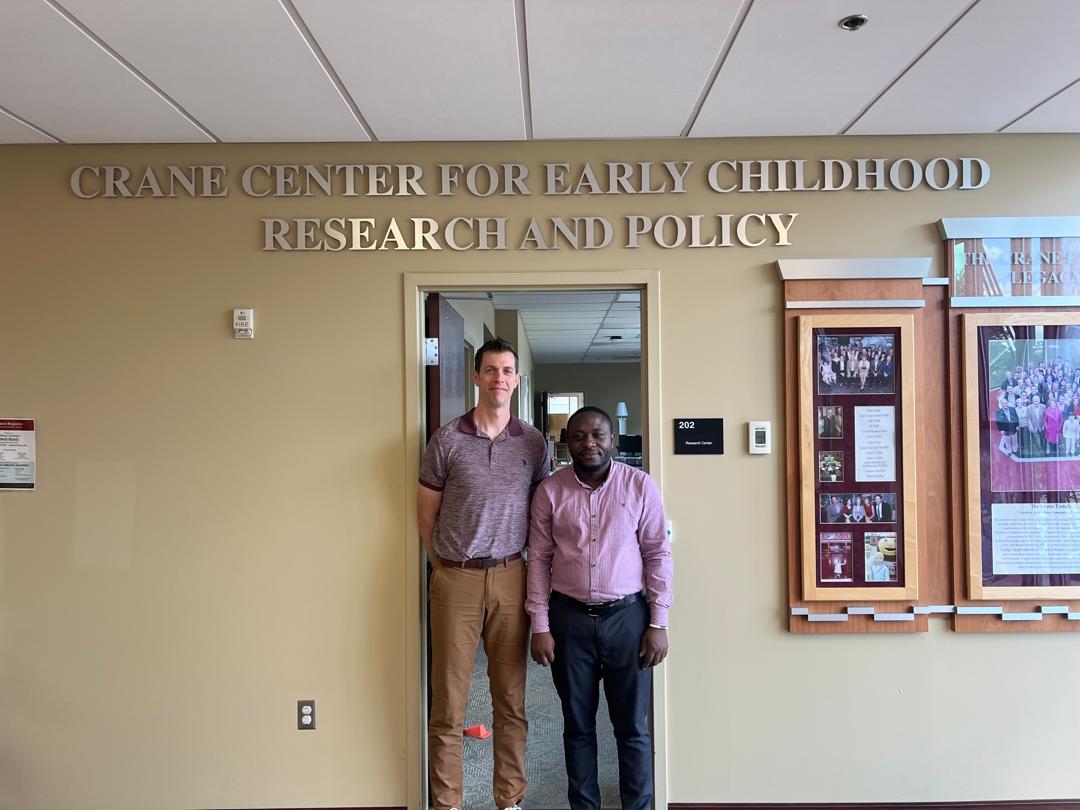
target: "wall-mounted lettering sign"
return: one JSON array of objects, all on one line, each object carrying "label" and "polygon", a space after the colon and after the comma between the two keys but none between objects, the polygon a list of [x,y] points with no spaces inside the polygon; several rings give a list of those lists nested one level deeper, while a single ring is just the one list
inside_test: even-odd
[{"label": "wall-mounted lettering sign", "polygon": [[[948,240],[948,263],[954,296],[988,298],[1077,296],[1080,292],[1080,237],[1051,237],[1015,238],[996,238]],[[985,306],[995,305],[990,300]]]},{"label": "wall-mounted lettering sign", "polygon": [[674,420],[674,454],[717,455],[723,454],[723,418],[684,418]]},{"label": "wall-mounted lettering sign", "polygon": [[947,246],[946,257],[952,307],[1059,306],[1075,306],[1080,299],[1080,217],[1005,217],[947,218],[939,221],[938,226]]},{"label": "wall-mounted lettering sign", "polygon": [[[252,199],[334,198],[346,201],[336,217],[264,217],[259,220],[258,242],[262,251],[344,251],[595,250],[613,246],[631,249],[647,246],[665,249],[790,246],[790,233],[799,214],[793,211],[703,212],[630,213],[614,220],[597,214],[544,216],[518,219],[496,215],[505,197],[542,195],[549,200],[565,200],[578,209],[584,201],[617,196],[676,196],[697,190],[717,195],[790,192],[905,192],[924,188],[936,191],[971,191],[988,185],[991,165],[979,157],[936,157],[926,160],[903,157],[797,159],[642,161],[512,163],[438,163],[433,167],[416,164],[322,163],[254,164],[231,170],[227,165],[178,165],[152,166],[86,165],[76,167],[67,180],[72,194],[80,199],[121,198],[133,201],[149,198],[222,198],[241,195]],[[431,198],[492,199],[492,210],[436,217],[424,206]],[[372,216],[363,203],[381,197],[417,198],[415,217]]]}]

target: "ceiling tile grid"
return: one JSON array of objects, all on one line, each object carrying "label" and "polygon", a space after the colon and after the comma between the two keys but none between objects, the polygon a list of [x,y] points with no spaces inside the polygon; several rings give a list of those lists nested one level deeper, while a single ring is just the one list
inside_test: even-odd
[{"label": "ceiling tile grid", "polygon": [[436,4],[419,0],[294,0],[296,7],[380,140],[522,140],[526,134],[514,3],[506,0],[445,0]]},{"label": "ceiling tile grid", "polygon": [[4,24],[0,29],[0,104],[25,120],[67,142],[108,143],[208,141],[212,140],[137,76],[64,16],[56,6],[42,0],[7,0],[4,10]]},{"label": "ceiling tile grid", "polygon": [[[366,0],[190,0],[184,3],[119,0],[6,0],[0,35],[0,143],[82,142],[125,143],[236,141],[313,142],[488,140],[678,137],[687,130],[690,137],[991,132],[1080,132],[1080,1],[1069,0],[864,0],[856,7],[843,0],[686,0],[658,5],[650,0]],[[837,23],[851,12],[866,13],[870,22],[858,32],[843,31]]]},{"label": "ceiling tile grid", "polygon": [[526,4],[533,129],[536,138],[603,138],[676,137],[681,133],[703,89],[742,3],[738,0],[685,0],[660,5],[650,0],[587,2],[576,0],[534,0]]},{"label": "ceiling tile grid", "polygon": [[981,0],[884,94],[849,131],[854,134],[995,132],[1080,77],[1080,4],[1074,0]]},{"label": "ceiling tile grid", "polygon": [[495,309],[517,309],[523,323],[535,363],[550,363],[639,362],[641,348],[640,293],[633,291],[592,291],[588,292],[564,292],[492,293]]},{"label": "ceiling tile grid", "polygon": [[128,0],[62,0],[69,11],[222,141],[366,141],[366,134],[281,5],[267,0],[186,0],[182,3],[143,2],[133,3]]},{"label": "ceiling tile grid", "polygon": [[0,108],[0,144],[31,143],[55,143],[55,140],[27,125]]},{"label": "ceiling tile grid", "polygon": [[793,3],[788,0],[755,0],[690,133],[696,137],[794,135],[828,135],[837,134],[970,4],[971,0],[862,0],[856,10],[871,20],[863,29],[853,32],[842,29],[837,22],[853,11],[851,0],[818,0],[808,3]]},{"label": "ceiling tile grid", "polygon": [[1010,133],[1035,133],[1080,132],[1080,78],[1068,87],[1010,125],[1003,130]]}]

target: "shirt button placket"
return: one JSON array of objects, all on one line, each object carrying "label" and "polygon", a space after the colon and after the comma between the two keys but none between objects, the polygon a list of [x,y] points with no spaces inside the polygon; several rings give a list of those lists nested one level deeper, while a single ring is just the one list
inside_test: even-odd
[{"label": "shirt button placket", "polygon": [[595,500],[597,493],[595,490],[589,493],[589,507],[591,515],[590,526],[591,539],[589,556],[591,563],[590,573],[591,589],[591,594],[594,595],[598,592],[597,564],[596,560],[597,554],[598,521]]}]

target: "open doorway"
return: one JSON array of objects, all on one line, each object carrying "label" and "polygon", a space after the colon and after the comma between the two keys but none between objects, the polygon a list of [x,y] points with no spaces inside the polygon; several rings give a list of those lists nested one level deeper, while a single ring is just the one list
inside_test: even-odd
[{"label": "open doorway", "polygon": [[[570,464],[565,431],[568,416],[583,405],[600,406],[613,415],[613,423],[624,427],[618,441],[619,460],[636,459],[640,467],[641,337],[640,290],[523,291],[433,291],[426,293],[427,337],[440,328],[439,355],[458,352],[457,342],[468,345],[468,337],[492,331],[516,347],[521,382],[510,403],[513,416],[538,428],[548,441],[552,471]],[[568,807],[562,737],[562,714],[549,670],[528,660],[525,698],[529,723],[526,763],[528,805],[554,810]],[[492,737],[465,736],[463,750],[463,810],[490,807],[493,764]],[[597,727],[599,783],[603,807],[619,807],[618,759],[605,696],[601,693]],[[482,642],[477,645],[464,725],[466,729],[493,728],[486,651]],[[429,367],[426,396],[441,401],[428,403],[428,414],[440,413],[443,424],[459,414],[448,408],[442,392],[451,388],[450,405],[465,412],[452,394],[453,386],[439,385],[435,380],[443,369]],[[460,316],[460,329],[447,326],[449,309]],[[445,366],[445,373],[457,374],[452,363]],[[429,436],[437,426],[429,423],[424,431]]]},{"label": "open doorway", "polygon": [[[546,278],[534,288],[527,281],[514,289],[491,287],[490,278],[470,284],[452,276],[413,276],[406,279],[407,360],[418,349],[421,306],[428,293],[437,293],[462,314],[478,345],[492,333],[508,339],[520,348],[522,381],[512,404],[512,413],[550,436],[554,457],[560,442],[558,416],[552,413],[552,396],[566,391],[580,392],[585,404],[597,404],[615,417],[626,443],[618,449],[624,458],[646,467],[660,482],[659,471],[659,431],[650,421],[649,394],[658,390],[656,323],[658,287],[656,273],[637,271],[627,273],[559,274],[560,279],[577,283],[552,285]],[[526,768],[530,784],[526,800],[530,806],[567,807],[565,776],[562,758],[561,714],[548,671],[530,664],[527,710],[531,726]],[[490,807],[490,741],[465,741],[465,807]],[[410,726],[410,757],[418,785],[409,787],[409,807],[426,807],[426,705]],[[663,713],[664,679],[662,669],[654,677],[654,730],[656,803],[666,802],[666,770]],[[490,712],[481,646],[465,725],[484,723],[490,727]],[[608,752],[601,741],[601,776],[605,806],[618,806],[618,781],[613,739]],[[417,385],[407,384],[408,408],[413,413],[423,412],[423,376],[415,366]],[[425,650],[421,649],[410,675],[418,691],[426,695],[427,669]],[[414,473],[427,434],[418,419],[416,440],[410,443],[410,473]],[[426,605],[422,595],[424,576],[421,580],[414,613],[418,626],[425,629]],[[610,733],[603,706],[598,717],[598,729]],[[420,571],[421,557],[410,548],[410,555]],[[590,289],[588,282],[599,276],[602,283]],[[463,357],[464,344],[453,353]],[[416,526],[412,512],[409,531]]]}]

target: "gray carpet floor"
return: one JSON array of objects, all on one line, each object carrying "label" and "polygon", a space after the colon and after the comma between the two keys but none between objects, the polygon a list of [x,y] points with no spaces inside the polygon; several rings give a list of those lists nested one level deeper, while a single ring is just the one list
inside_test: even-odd
[{"label": "gray carpet floor", "polygon": [[[527,794],[522,806],[530,810],[555,810],[569,807],[562,738],[563,724],[560,704],[551,679],[550,670],[537,665],[529,659],[526,692],[526,711],[529,724],[526,761]],[[494,807],[492,793],[492,736],[483,741],[466,736],[464,740],[463,766],[464,778],[464,810],[489,810]],[[609,719],[606,700],[601,686],[597,723],[599,776],[603,808],[619,808],[617,753]],[[490,695],[486,672],[487,663],[481,643],[478,650],[465,720],[466,727],[482,723],[490,729],[492,717]]]}]

